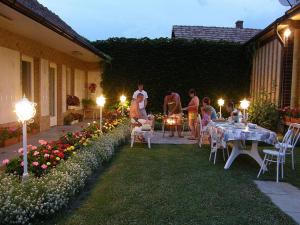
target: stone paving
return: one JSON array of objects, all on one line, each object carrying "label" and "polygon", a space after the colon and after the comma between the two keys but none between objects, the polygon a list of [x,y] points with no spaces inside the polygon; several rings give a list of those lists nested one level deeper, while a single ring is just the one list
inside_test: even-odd
[{"label": "stone paving", "polygon": [[273,203],[285,213],[291,217],[299,224],[300,224],[300,190],[292,185],[290,184],[281,182],[279,183],[268,181],[254,181],[259,189],[270,198]]},{"label": "stone paving", "polygon": [[[28,139],[28,144],[35,145],[37,145],[40,139],[48,141],[55,141],[59,139],[64,133],[70,132],[74,132],[79,131],[86,127],[88,122],[91,122],[89,121],[86,121],[75,124],[71,126],[57,126],[53,127],[48,130],[39,133],[29,138]],[[0,167],[2,163],[2,160],[6,159],[10,159],[18,155],[18,149],[22,147],[22,143],[17,144],[2,148],[0,148]]]},{"label": "stone paving", "polygon": [[190,136],[189,132],[183,132],[183,134],[184,138],[179,138],[175,133],[175,136],[173,137],[169,137],[169,133],[167,131],[164,136],[162,131],[155,131],[151,140],[151,143],[154,144],[194,144],[198,143],[198,141],[192,140],[188,140],[189,134]]}]

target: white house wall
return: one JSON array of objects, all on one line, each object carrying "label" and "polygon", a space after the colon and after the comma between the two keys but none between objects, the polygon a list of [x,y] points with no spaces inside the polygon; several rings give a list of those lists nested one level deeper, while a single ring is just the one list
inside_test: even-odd
[{"label": "white house wall", "polygon": [[101,76],[100,71],[88,71],[88,85],[92,84],[90,83],[95,83],[97,86],[95,95],[98,96],[102,93],[102,89],[100,85],[101,81]]},{"label": "white house wall", "polygon": [[41,116],[48,116],[49,114],[49,61],[44,59],[41,59],[41,78],[40,82],[41,86],[40,92],[41,96]]},{"label": "white house wall", "polygon": [[14,106],[16,101],[20,99],[22,95],[21,92],[21,84],[20,67],[21,69],[20,60],[20,53],[17,51],[2,47],[0,47],[0,79],[1,77],[0,84],[0,123],[8,123],[17,121],[16,115],[14,112]]},{"label": "white house wall", "polygon": [[85,72],[82,70],[75,69],[74,80],[75,81],[74,88],[74,92],[75,96],[77,96],[80,100],[81,101],[84,97],[85,99]]}]

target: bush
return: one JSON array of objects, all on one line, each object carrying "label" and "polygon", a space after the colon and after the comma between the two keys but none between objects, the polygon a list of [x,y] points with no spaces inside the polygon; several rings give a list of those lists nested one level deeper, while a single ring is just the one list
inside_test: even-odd
[{"label": "bush", "polygon": [[32,176],[24,183],[20,183],[18,177],[6,174],[1,175],[0,180],[0,224],[6,225],[11,224],[27,224],[34,219],[52,215],[56,212],[67,206],[69,202],[84,186],[88,178],[92,173],[96,169],[104,162],[109,160],[112,156],[117,146],[124,142],[130,131],[127,121],[125,124],[119,126],[111,132],[104,135],[97,140],[93,141],[93,145],[81,148],[76,155],[72,157],[67,161],[60,163],[56,168],[52,170],[46,175],[40,178],[36,178]]},{"label": "bush", "polygon": [[278,127],[280,123],[280,117],[279,112],[277,106],[268,99],[266,95],[262,94],[262,96],[256,100],[251,104],[248,113],[249,111],[249,120],[253,123],[255,123],[265,128],[275,131],[277,131]]},{"label": "bush", "polygon": [[104,71],[102,85],[106,96],[111,96],[108,100],[108,105],[112,105],[119,100],[120,94],[126,94],[129,100],[136,89],[138,81],[142,81],[149,96],[148,111],[154,113],[162,111],[163,99],[166,92],[171,89],[179,93],[182,98],[183,106],[190,100],[187,93],[190,88],[195,88],[199,97],[209,96],[214,104],[221,97],[239,102],[241,96],[249,96],[250,75],[249,77],[250,65],[248,56],[243,46],[239,44],[226,42],[213,42],[198,40],[193,41],[177,40],[165,38],[151,40],[146,38],[140,39],[113,38],[105,41],[100,41],[94,42],[95,46],[107,53],[113,58],[111,64],[107,64]]}]

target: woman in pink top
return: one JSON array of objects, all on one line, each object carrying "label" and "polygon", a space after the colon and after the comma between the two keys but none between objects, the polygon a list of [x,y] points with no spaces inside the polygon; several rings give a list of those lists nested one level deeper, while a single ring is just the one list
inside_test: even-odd
[{"label": "woman in pink top", "polygon": [[188,106],[184,109],[188,111],[188,119],[189,125],[191,132],[191,137],[188,139],[192,140],[196,140],[197,136],[197,123],[199,104],[199,99],[196,95],[196,91],[194,89],[190,89],[189,91],[189,95],[191,99],[188,105]]}]

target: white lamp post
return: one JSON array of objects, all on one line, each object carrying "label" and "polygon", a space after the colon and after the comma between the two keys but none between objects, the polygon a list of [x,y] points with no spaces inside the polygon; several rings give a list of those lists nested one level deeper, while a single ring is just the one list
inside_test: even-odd
[{"label": "white lamp post", "polygon": [[100,95],[102,96],[97,97],[96,102],[97,104],[100,108],[100,129],[102,132],[102,109],[104,106],[106,101],[104,96]]},{"label": "white lamp post", "polygon": [[124,108],[126,101],[126,96],[122,95],[121,97],[120,95],[120,101],[122,108],[122,116],[124,116]]},{"label": "white lamp post", "polygon": [[243,116],[245,120],[247,119],[246,116],[246,111],[249,107],[250,105],[250,101],[246,100],[248,99],[243,99],[245,100],[240,101],[240,106],[242,110],[243,108]]},{"label": "white lamp post", "polygon": [[223,107],[225,102],[224,99],[220,98],[218,101],[218,104],[220,108],[220,112],[219,110],[220,114],[220,118],[222,118],[222,107]]},{"label": "white lamp post", "polygon": [[36,103],[32,102],[31,102],[24,96],[22,99],[15,104],[15,111],[20,122],[21,120],[23,127],[22,131],[23,135],[23,180],[25,180],[28,175],[28,170],[27,151],[27,122],[31,122],[29,121],[32,120],[36,113],[36,108],[35,110]]}]

